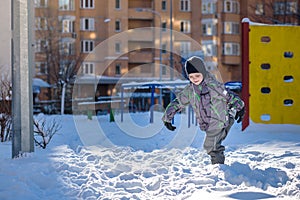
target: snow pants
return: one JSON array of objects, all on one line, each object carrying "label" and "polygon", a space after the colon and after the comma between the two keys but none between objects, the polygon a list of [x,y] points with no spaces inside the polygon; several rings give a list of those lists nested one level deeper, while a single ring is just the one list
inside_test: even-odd
[{"label": "snow pants", "polygon": [[229,120],[229,125],[226,127],[220,130],[208,131],[206,133],[206,137],[204,143],[204,148],[208,154],[209,155],[211,156],[211,163],[214,164],[224,164],[225,160],[224,151],[225,151],[225,147],[221,144],[223,140],[227,137],[229,131],[234,122],[234,120],[235,119],[231,118]]}]

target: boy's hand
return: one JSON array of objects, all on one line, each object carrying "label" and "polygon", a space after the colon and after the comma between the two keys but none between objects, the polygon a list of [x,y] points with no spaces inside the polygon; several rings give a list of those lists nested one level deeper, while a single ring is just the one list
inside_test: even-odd
[{"label": "boy's hand", "polygon": [[177,128],[174,126],[169,122],[164,122],[164,124],[166,127],[168,129],[172,131],[173,131]]},{"label": "boy's hand", "polygon": [[237,123],[240,123],[243,119],[245,113],[245,109],[243,106],[242,110],[238,111],[235,116],[235,120],[237,120]]}]

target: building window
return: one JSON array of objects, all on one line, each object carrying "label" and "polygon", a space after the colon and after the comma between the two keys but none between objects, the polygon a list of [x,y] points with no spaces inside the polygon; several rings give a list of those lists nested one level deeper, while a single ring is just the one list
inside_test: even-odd
[{"label": "building window", "polygon": [[84,62],[82,65],[82,74],[94,74],[94,70],[95,72],[94,67],[94,63]]},{"label": "building window", "polygon": [[35,0],[34,5],[36,6],[34,7],[41,8],[46,8],[48,5],[48,0]]},{"label": "building window", "polygon": [[239,56],[240,54],[240,47],[239,43],[235,43],[225,42],[223,45],[223,55],[228,55]]},{"label": "building window", "polygon": [[166,22],[162,22],[162,28],[161,26],[162,30],[162,31],[166,32],[167,27],[167,23]]},{"label": "building window", "polygon": [[217,67],[218,63],[213,61],[209,61],[207,62],[206,63],[206,68],[208,71],[212,71],[217,70]]},{"label": "building window", "polygon": [[286,12],[288,14],[297,14],[298,12],[298,7],[297,2],[285,2],[287,3]]},{"label": "building window", "polygon": [[119,63],[118,62],[115,66],[115,73],[116,75],[120,75],[121,73],[121,64]]},{"label": "building window", "polygon": [[217,56],[217,48],[216,41],[210,40],[206,41],[202,41],[202,49],[204,53],[205,56]]},{"label": "building window", "polygon": [[117,9],[121,9],[121,0],[115,0],[115,8]]},{"label": "building window", "polygon": [[81,18],[81,22],[80,29],[84,31],[94,31],[95,29],[95,23],[94,18]]},{"label": "building window", "polygon": [[274,5],[274,12],[276,15],[293,14],[297,14],[297,2],[275,2]]},{"label": "building window", "polygon": [[74,21],[67,19],[63,19],[62,22],[62,33],[70,33],[74,32]]},{"label": "building window", "polygon": [[264,13],[264,7],[263,3],[257,3],[255,9],[255,14],[258,15],[263,15]]},{"label": "building window", "polygon": [[274,13],[277,15],[284,15],[285,13],[285,3],[283,2],[275,2],[274,7]]},{"label": "building window", "polygon": [[217,23],[218,22],[217,19],[204,19],[201,21],[202,25],[202,35],[207,36],[211,36],[216,35]]},{"label": "building window", "polygon": [[180,21],[180,31],[184,33],[190,33],[190,21],[186,20],[182,20],[184,21]]},{"label": "building window", "polygon": [[121,44],[122,43],[119,42],[115,43],[115,53],[119,53],[117,54],[121,53]]},{"label": "building window", "polygon": [[60,47],[59,51],[60,49],[60,54],[63,55],[74,55],[75,53],[75,46],[73,42],[60,42]]},{"label": "building window", "polygon": [[120,32],[121,30],[121,24],[120,20],[116,20],[115,25],[115,30],[116,32]]},{"label": "building window", "polygon": [[166,11],[167,7],[167,5],[166,0],[162,0],[161,5],[161,10]]},{"label": "building window", "polygon": [[180,10],[183,11],[190,11],[190,0],[180,0]]},{"label": "building window", "polygon": [[160,66],[162,67],[161,71],[162,69],[162,75],[166,75],[167,73],[167,69],[165,65]]},{"label": "building window", "polygon": [[168,52],[167,51],[166,48],[167,50],[167,45],[166,44],[162,44],[162,48],[161,52],[164,54]]},{"label": "building window", "polygon": [[90,9],[94,8],[94,0],[81,0],[81,8],[85,8]]},{"label": "building window", "polygon": [[75,6],[74,8],[74,0],[59,0],[59,10],[74,10]]},{"label": "building window", "polygon": [[191,50],[191,43],[189,42],[180,42],[180,54],[189,54]]},{"label": "building window", "polygon": [[239,34],[240,30],[239,32],[239,23],[233,22],[224,22],[224,34]]},{"label": "building window", "polygon": [[215,2],[207,1],[202,1],[202,14],[215,14],[216,12],[216,4]]},{"label": "building window", "polygon": [[48,74],[47,63],[45,62],[35,62],[35,70],[36,74],[40,75],[44,75]]},{"label": "building window", "polygon": [[84,53],[92,52],[94,48],[94,41],[90,40],[85,40],[81,41],[81,52]]},{"label": "building window", "polygon": [[46,40],[37,40],[35,47],[36,52],[46,52],[48,44],[48,41]]},{"label": "building window", "polygon": [[202,26],[202,34],[205,36],[211,36],[216,35],[216,24],[208,23],[203,23]]},{"label": "building window", "polygon": [[239,7],[239,3],[235,0],[225,0],[224,3],[224,12],[230,13],[234,13],[238,14],[240,11]]},{"label": "building window", "polygon": [[35,29],[38,30],[47,30],[47,18],[43,17],[36,17],[35,20]]}]

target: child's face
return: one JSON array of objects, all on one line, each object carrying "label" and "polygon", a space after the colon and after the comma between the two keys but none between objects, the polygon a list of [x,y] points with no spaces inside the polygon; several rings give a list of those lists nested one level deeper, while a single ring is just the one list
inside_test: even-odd
[{"label": "child's face", "polygon": [[188,75],[189,79],[193,84],[198,85],[203,81],[203,77],[202,73],[192,73]]}]

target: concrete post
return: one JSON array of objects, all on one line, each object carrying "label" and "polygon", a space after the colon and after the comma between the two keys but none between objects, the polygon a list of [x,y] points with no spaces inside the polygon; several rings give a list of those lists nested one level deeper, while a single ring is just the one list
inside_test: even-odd
[{"label": "concrete post", "polygon": [[33,1],[29,0],[12,0],[12,85],[13,89],[12,96],[12,112],[13,122],[12,126],[13,130],[12,153],[13,158],[19,157],[23,153],[34,151],[33,124],[33,120],[32,103],[33,99],[32,92],[32,71],[31,69],[33,65],[33,37],[34,25],[33,27],[34,18]]}]

